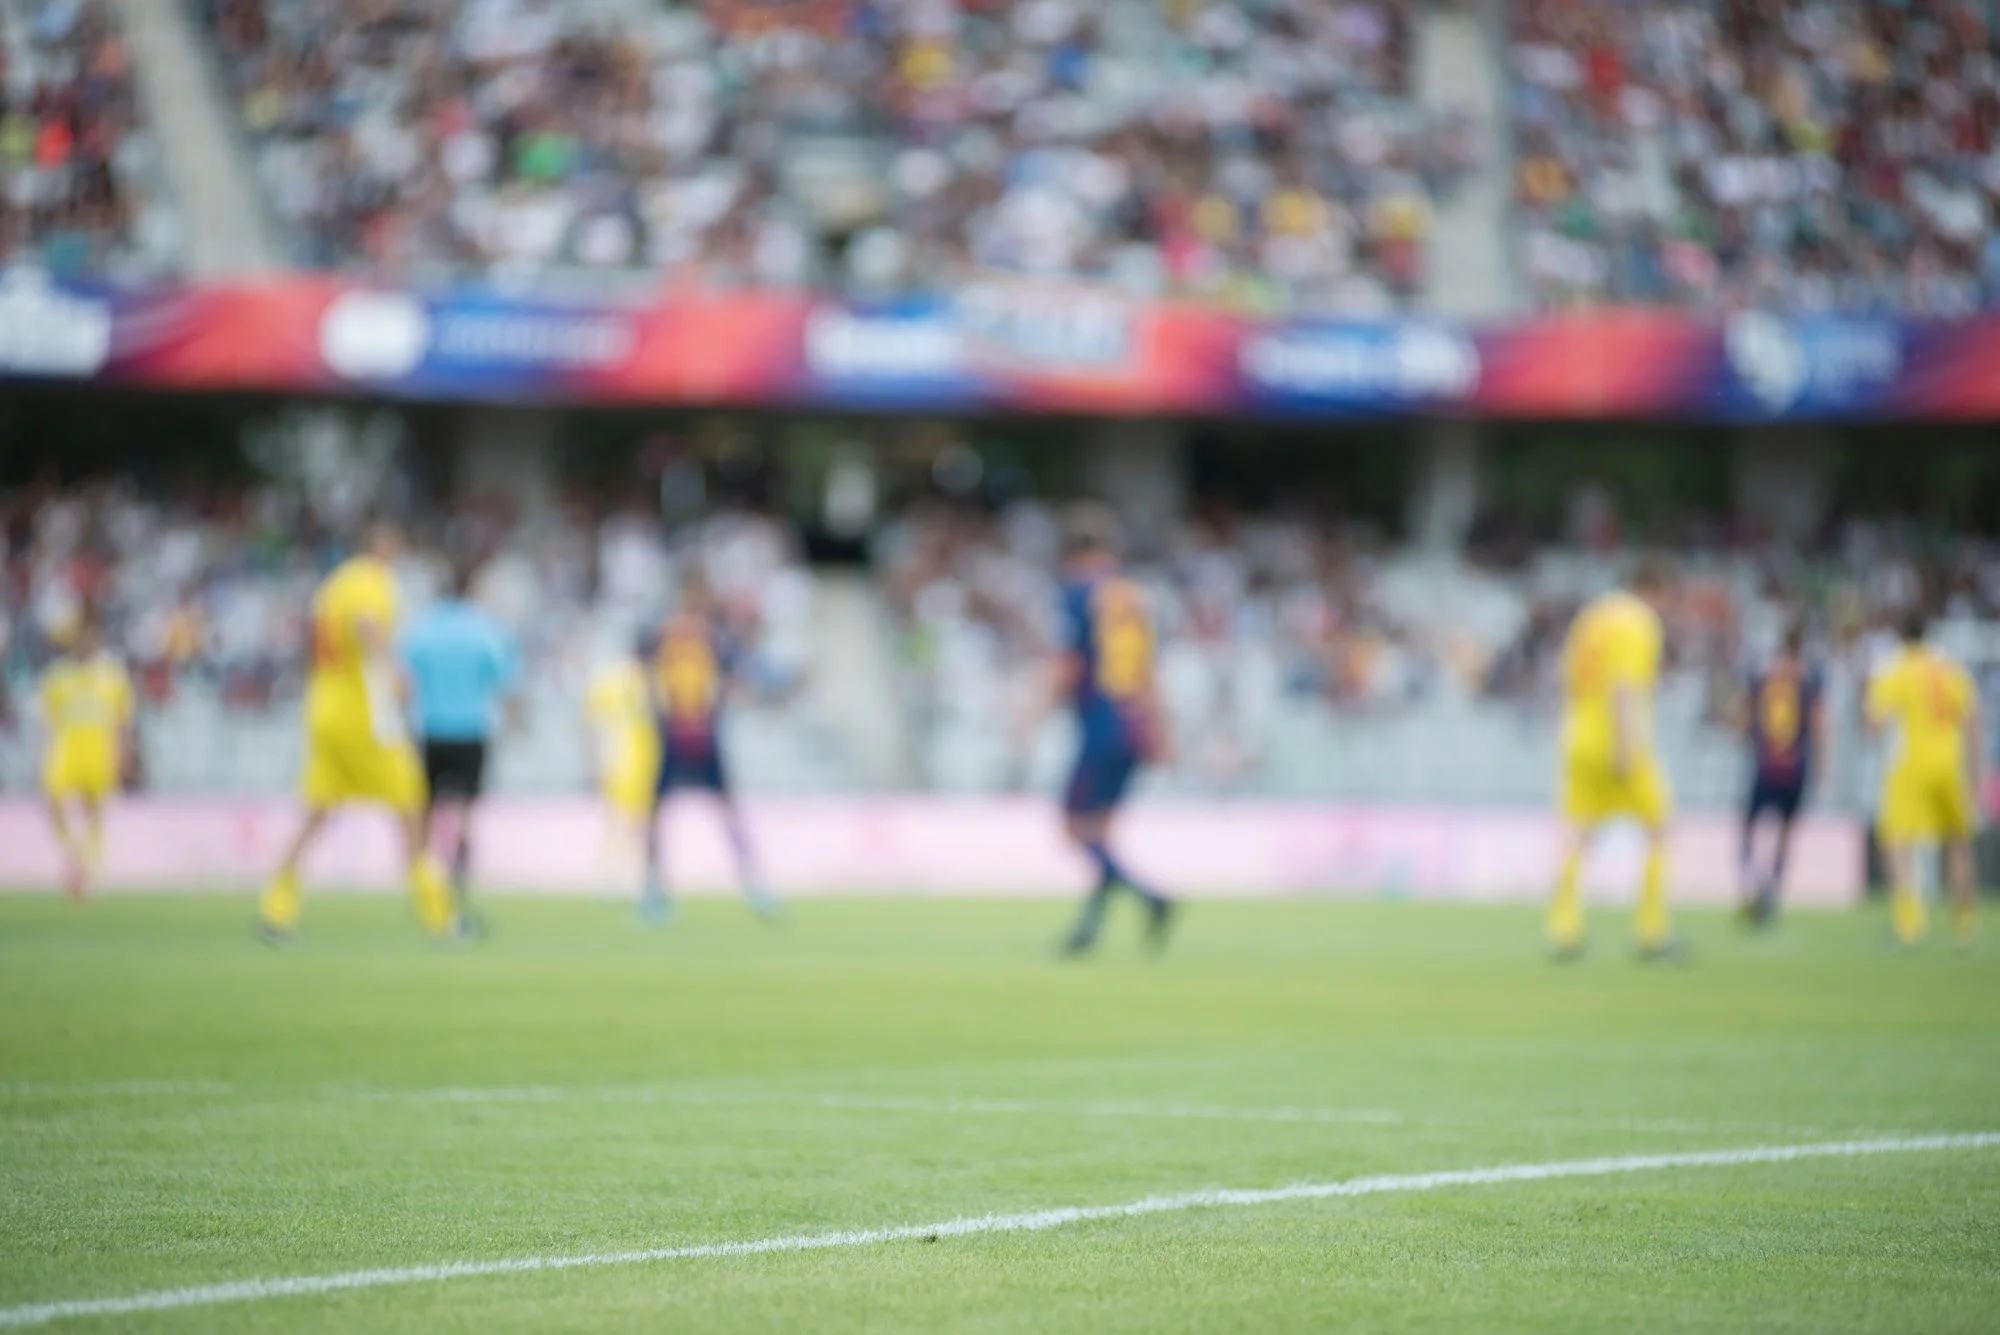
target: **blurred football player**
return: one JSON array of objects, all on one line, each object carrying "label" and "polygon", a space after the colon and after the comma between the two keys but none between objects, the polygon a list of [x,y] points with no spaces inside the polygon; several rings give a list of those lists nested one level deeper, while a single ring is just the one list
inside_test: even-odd
[{"label": "blurred football player", "polygon": [[588,683],[585,702],[586,728],[590,743],[590,769],[605,806],[607,818],[607,849],[625,876],[640,862],[646,824],[654,804],[660,764],[660,738],[652,708],[646,670],[628,646],[600,662]]},{"label": "blurred football player", "polygon": [[463,561],[453,565],[446,594],[426,609],[405,634],[400,648],[411,686],[427,796],[420,825],[423,847],[431,847],[440,806],[455,809],[456,825],[450,869],[460,926],[471,933],[484,929],[469,900],[472,810],[483,790],[491,739],[505,712],[510,718],[519,716],[519,698],[513,694],[519,673],[513,639],[505,627],[472,599],[475,564]]},{"label": "blurred football player", "polygon": [[[1804,627],[1795,623],[1787,629],[1779,653],[1748,681],[1742,724],[1751,753],[1752,779],[1745,805],[1740,848],[1742,915],[1752,925],[1767,925],[1775,915],[1795,819],[1807,795],[1815,766],[1825,763],[1826,728],[1820,674],[1804,660]],[[1759,870],[1754,855],[1759,822],[1768,815],[1776,820],[1775,840],[1768,863]]]},{"label": "blurred football player", "polygon": [[85,608],[74,628],[65,653],[48,666],[40,684],[40,703],[48,734],[42,781],[52,824],[65,860],[65,887],[72,896],[82,897],[92,883],[103,857],[103,807],[118,787],[133,754],[134,694],[125,668],[107,649],[93,612]]},{"label": "blurred football player", "polygon": [[1132,874],[1110,850],[1110,826],[1141,764],[1165,759],[1167,736],[1155,678],[1155,638],[1144,589],[1121,573],[1113,517],[1095,506],[1079,509],[1069,520],[1064,537],[1065,578],[1061,596],[1061,651],[1052,670],[1046,703],[1074,711],[1079,749],[1063,800],[1067,836],[1093,865],[1097,877],[1063,946],[1065,955],[1082,955],[1094,948],[1111,898],[1122,887],[1146,909],[1148,941],[1157,949],[1166,943],[1176,903]]},{"label": "blurred football player", "polygon": [[283,942],[295,932],[301,913],[300,863],[335,808],[356,802],[387,806],[397,818],[408,880],[419,922],[432,937],[447,937],[456,927],[454,899],[441,868],[423,844],[421,822],[427,795],[424,778],[404,717],[404,682],[394,650],[400,598],[392,564],[402,549],[402,534],[392,522],[376,519],[367,525],[361,551],[330,573],[315,594],[311,609],[310,667],[304,707],[306,738],[302,792],[305,817],[259,902],[259,928],[268,941]]},{"label": "blurred football player", "polygon": [[1891,923],[1898,942],[1914,946],[1927,934],[1926,910],[1917,885],[1917,851],[1924,845],[1942,844],[1956,932],[1963,942],[1975,931],[1976,897],[1972,843],[1977,797],[1983,786],[1983,736],[1978,695],[1970,673],[1943,653],[1926,645],[1927,622],[1921,612],[1911,612],[1900,625],[1900,646],[1870,680],[1865,708],[1872,731],[1894,730],[1893,753],[1884,773],[1878,821],[1880,840],[1889,860],[1892,880]]},{"label": "blurred football player", "polygon": [[1561,670],[1565,707],[1561,728],[1561,807],[1568,829],[1558,885],[1547,916],[1547,938],[1555,959],[1575,959],[1587,946],[1580,869],[1594,836],[1607,822],[1635,819],[1644,829],[1645,853],[1642,883],[1634,918],[1635,939],[1642,960],[1678,955],[1681,947],[1671,931],[1666,892],[1666,840],[1672,800],[1667,777],[1655,751],[1653,732],[1654,691],[1662,657],[1663,635],[1659,609],[1671,591],[1672,570],[1658,557],[1640,561],[1627,588],[1607,592],[1584,607],[1573,621],[1562,653]]},{"label": "blurred football player", "polygon": [[705,790],[713,794],[733,851],[747,902],[761,917],[775,918],[780,906],[761,881],[741,813],[727,781],[720,743],[721,714],[735,666],[736,649],[707,583],[701,576],[692,573],[683,582],[677,607],[661,627],[650,656],[651,695],[658,726],[660,764],[644,833],[645,881],[640,904],[641,917],[658,926],[670,922],[675,908],[666,888],[661,846],[662,818],[667,801],[678,788]]}]

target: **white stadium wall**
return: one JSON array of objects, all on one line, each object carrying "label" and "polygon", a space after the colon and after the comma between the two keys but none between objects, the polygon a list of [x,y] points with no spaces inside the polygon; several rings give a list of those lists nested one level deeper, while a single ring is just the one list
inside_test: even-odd
[{"label": "white stadium wall", "polygon": [[[1172,891],[1199,897],[1392,897],[1431,900],[1517,902],[1541,899],[1554,869],[1561,835],[1553,816],[1530,810],[1251,801],[1180,803],[1163,800],[1135,805],[1118,831],[1130,865]],[[761,798],[746,805],[766,873],[779,893],[796,896],[858,894],[1066,896],[1087,884],[1087,867],[1060,840],[1057,814],[1045,801],[1023,798]],[[144,798],[121,802],[111,811],[104,885],[112,891],[252,888],[268,871],[293,827],[296,808],[281,800]],[[601,809],[584,799],[494,799],[481,806],[475,831],[475,881],[483,892],[628,893],[636,884],[636,868],[607,837]],[[1833,907],[1855,903],[1863,887],[1863,841],[1855,821],[1816,816],[1802,822],[1794,844],[1788,902]],[[310,880],[331,887],[384,890],[396,884],[393,830],[380,814],[342,813],[308,864]],[[1681,903],[1732,902],[1736,881],[1736,824],[1727,816],[1695,815],[1676,823],[1669,877]],[[727,892],[735,885],[727,845],[703,798],[676,803],[665,834],[672,884],[693,893]],[[0,801],[0,887],[41,890],[60,883],[57,848],[38,804]],[[1585,876],[1595,895],[1622,900],[1635,882],[1640,851],[1635,833],[1619,831],[1603,842]]]}]

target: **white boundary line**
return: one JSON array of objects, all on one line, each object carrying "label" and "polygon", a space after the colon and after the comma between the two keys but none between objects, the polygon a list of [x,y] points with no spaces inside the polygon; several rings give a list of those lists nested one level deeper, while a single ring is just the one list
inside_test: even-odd
[{"label": "white boundary line", "polygon": [[532,1257],[365,1270],[326,1275],[244,1280],[116,1297],[45,1302],[0,1309],[0,1328],[24,1328],[69,1318],[115,1316],[467,1278],[660,1262],[862,1247],[901,1241],[1044,1230],[1080,1223],[1222,1207],[1246,1207],[1285,1202],[1433,1191],[1447,1188],[1605,1176],[1671,1169],[1721,1167],[1939,1150],[1970,1150],[2000,1146],[2000,1132],[1979,1133],[1760,1147],[1572,1160],[1404,1175],[1371,1176],[1327,1183],[1302,1183],[1270,1189],[1217,1189],[1150,1197],[1115,1205],[1071,1207],[955,1218],[931,1224],[776,1236],[753,1240],[550,1257]]}]

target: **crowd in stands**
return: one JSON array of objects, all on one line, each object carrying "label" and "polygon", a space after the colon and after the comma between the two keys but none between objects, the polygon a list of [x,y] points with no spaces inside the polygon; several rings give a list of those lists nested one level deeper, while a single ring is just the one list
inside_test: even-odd
[{"label": "crowd in stands", "polygon": [[1137,295],[1193,294],[1256,310],[1383,311],[1418,291],[1434,203],[1473,163],[1475,135],[1465,120],[1427,121],[1410,101],[1411,0],[1115,0],[715,0],[660,6],[576,0],[201,0],[270,197],[308,264],[434,278],[473,275],[503,282],[629,275],[656,282],[821,287],[864,294],[950,290],[982,274],[1101,281]]},{"label": "crowd in stands", "polygon": [[1534,301],[1544,307],[1608,302],[1956,317],[2000,298],[2000,237],[1992,226],[2000,185],[2000,27],[1990,6],[1964,0],[1915,5],[1891,0],[1518,0],[1510,6],[1520,267]]},{"label": "crowd in stands", "polygon": [[173,214],[158,186],[156,151],[140,112],[129,50],[105,0],[0,0],[0,268],[27,263],[60,275],[150,276],[171,267],[178,243]]}]

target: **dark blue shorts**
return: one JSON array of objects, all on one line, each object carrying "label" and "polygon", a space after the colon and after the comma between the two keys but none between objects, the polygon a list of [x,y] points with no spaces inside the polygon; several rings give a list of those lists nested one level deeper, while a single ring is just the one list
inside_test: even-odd
[{"label": "dark blue shorts", "polygon": [[693,748],[668,742],[664,745],[656,792],[657,797],[664,798],[676,789],[703,789],[725,796],[729,791],[719,746]]},{"label": "dark blue shorts", "polygon": [[1795,774],[1787,775],[1758,774],[1754,779],[1745,804],[1745,821],[1754,821],[1766,813],[1775,815],[1783,821],[1790,822],[1795,818],[1802,804],[1807,783],[1807,771],[1801,770]]},{"label": "dark blue shorts", "polygon": [[1139,767],[1140,759],[1136,748],[1130,745],[1113,743],[1086,744],[1080,752],[1065,792],[1064,810],[1073,815],[1096,815],[1110,811],[1122,801]]}]

